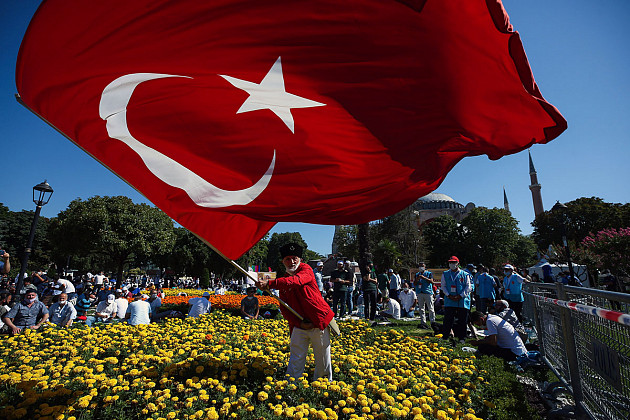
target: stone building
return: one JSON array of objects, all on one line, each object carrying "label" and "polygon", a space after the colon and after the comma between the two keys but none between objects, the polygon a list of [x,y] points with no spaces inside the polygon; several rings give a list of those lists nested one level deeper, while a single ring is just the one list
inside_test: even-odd
[{"label": "stone building", "polygon": [[[475,208],[475,204],[471,202],[464,206],[447,195],[439,193],[433,192],[416,200],[411,206],[410,216],[414,219],[419,229],[431,220],[442,215],[451,215],[458,223]],[[340,227],[339,225],[335,227],[335,235],[333,235],[332,252],[334,256],[338,251],[338,246],[335,242],[336,235]]]},{"label": "stone building", "polygon": [[416,200],[411,207],[413,213],[416,217],[416,221],[419,229],[431,220],[442,215],[451,215],[458,223],[475,208],[475,204],[471,202],[464,206],[447,195],[435,192],[433,192]]}]

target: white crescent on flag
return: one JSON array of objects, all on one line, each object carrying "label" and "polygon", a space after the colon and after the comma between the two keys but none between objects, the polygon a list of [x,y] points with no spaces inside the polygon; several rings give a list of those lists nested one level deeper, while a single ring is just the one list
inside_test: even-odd
[{"label": "white crescent on flag", "polygon": [[178,77],[191,78],[187,76],[150,73],[134,73],[119,77],[106,86],[102,93],[99,108],[99,115],[106,123],[107,132],[110,137],[122,141],[141,157],[147,168],[158,178],[169,185],[184,190],[187,194],[197,205],[209,208],[219,208],[237,205],[247,205],[257,198],[267,187],[272,177],[275,166],[276,152],[274,152],[272,160],[265,174],[252,186],[242,190],[224,190],[210,183],[192,171],[171,158],[151,148],[134,138],[129,131],[127,123],[127,106],[135,89],[140,83],[150,80],[172,77]]}]

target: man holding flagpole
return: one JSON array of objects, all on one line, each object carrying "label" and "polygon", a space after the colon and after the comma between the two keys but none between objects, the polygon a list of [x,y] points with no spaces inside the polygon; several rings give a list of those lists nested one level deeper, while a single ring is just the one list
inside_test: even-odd
[{"label": "man holding flagpole", "polygon": [[309,345],[312,345],[315,362],[314,380],[323,376],[332,381],[332,372],[329,325],[334,316],[332,309],[324,300],[318,288],[312,268],[307,264],[301,261],[303,250],[301,246],[295,243],[289,243],[280,248],[282,262],[286,270],[286,276],[271,280],[263,279],[256,280],[256,286],[261,289],[270,288],[279,290],[281,299],[287,303],[302,319],[285,307],[281,307],[281,312],[289,323],[290,337],[290,358],[286,373],[296,379],[301,378],[304,371]]}]

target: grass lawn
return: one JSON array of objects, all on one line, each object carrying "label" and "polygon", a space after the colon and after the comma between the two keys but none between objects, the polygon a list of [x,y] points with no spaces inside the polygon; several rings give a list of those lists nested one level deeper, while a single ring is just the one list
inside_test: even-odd
[{"label": "grass lawn", "polygon": [[[544,408],[539,404],[531,405],[530,400],[537,400],[537,393],[534,389],[519,382],[517,375],[528,377],[540,382],[546,381],[551,382],[559,380],[547,367],[539,368],[529,368],[522,372],[517,372],[515,368],[500,358],[489,356],[480,356],[476,363],[480,371],[485,371],[484,375],[488,381],[485,386],[484,399],[493,402],[487,404],[483,411],[476,414],[485,419],[508,420],[540,420],[544,418]],[[396,321],[388,325],[374,325],[375,330],[386,330],[394,328],[415,336],[433,336],[433,330],[419,329],[420,321]],[[448,340],[444,341],[464,356],[471,354],[460,350],[464,347],[472,347],[467,339],[464,344]],[[444,315],[436,315],[436,322],[442,323]]]}]

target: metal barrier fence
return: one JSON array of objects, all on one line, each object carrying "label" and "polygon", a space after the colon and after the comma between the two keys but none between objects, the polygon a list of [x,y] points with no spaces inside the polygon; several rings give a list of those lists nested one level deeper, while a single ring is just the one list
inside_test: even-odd
[{"label": "metal barrier fence", "polygon": [[577,408],[597,420],[630,420],[630,295],[593,289],[552,284],[530,283],[525,286],[525,300],[523,316],[535,326],[541,352],[547,364],[572,393]]}]

